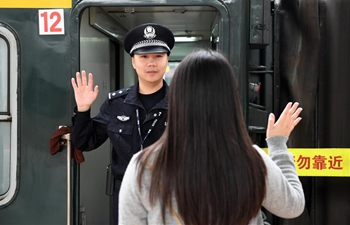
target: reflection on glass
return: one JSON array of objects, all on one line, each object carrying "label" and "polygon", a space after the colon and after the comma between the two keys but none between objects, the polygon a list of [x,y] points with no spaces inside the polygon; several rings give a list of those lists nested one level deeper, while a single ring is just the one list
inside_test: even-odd
[{"label": "reflection on glass", "polygon": [[8,81],[9,83],[8,76],[8,47],[6,43],[3,39],[0,38],[0,112],[7,112],[8,110],[8,105],[7,107],[8,101],[8,95],[7,97],[8,91]]},{"label": "reflection on glass", "polygon": [[1,123],[0,124],[0,173],[0,196],[5,194],[8,190],[10,185],[10,123],[8,122],[3,122]]}]

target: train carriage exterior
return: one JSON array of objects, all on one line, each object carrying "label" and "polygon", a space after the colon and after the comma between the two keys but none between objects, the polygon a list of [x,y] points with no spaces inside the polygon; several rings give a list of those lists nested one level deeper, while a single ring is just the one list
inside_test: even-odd
[{"label": "train carriage exterior", "polygon": [[54,155],[50,155],[49,140],[60,125],[71,126],[71,119],[75,103],[70,78],[83,69],[94,74],[96,82],[100,88],[99,96],[92,109],[92,115],[96,113],[109,92],[132,85],[138,79],[130,64],[130,56],[124,52],[122,44],[124,36],[129,29],[144,22],[154,22],[166,25],[172,30],[176,38],[176,43],[169,60],[169,70],[164,77],[171,84],[171,73],[185,55],[198,48],[213,48],[226,54],[234,69],[238,80],[242,108],[252,140],[260,146],[265,146],[264,142],[267,116],[271,111],[278,115],[287,101],[299,101],[303,109],[302,122],[292,134],[288,144],[295,157],[295,163],[306,195],[306,208],[300,217],[293,219],[282,219],[266,212],[268,224],[328,225],[350,224],[350,196],[350,153],[349,126],[350,98],[347,92],[350,79],[348,72],[350,68],[350,39],[349,18],[350,2],[346,0],[193,0],[42,0],[33,1],[15,0],[10,1],[0,0],[0,208],[0,225],[111,224],[111,197],[106,194],[107,166],[110,162],[111,147],[108,141],[96,151],[84,153],[85,161],[80,164],[70,157],[69,134],[62,137],[69,145],[61,145],[61,151]]}]

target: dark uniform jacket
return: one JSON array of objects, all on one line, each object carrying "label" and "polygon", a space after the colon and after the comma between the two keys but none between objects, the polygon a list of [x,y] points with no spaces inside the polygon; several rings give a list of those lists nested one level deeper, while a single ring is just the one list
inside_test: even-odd
[{"label": "dark uniform jacket", "polygon": [[113,146],[112,157],[112,171],[115,178],[121,180],[128,164],[133,155],[141,150],[141,141],[137,125],[136,110],[138,108],[140,116],[142,139],[144,138],[156,119],[157,121],[148,136],[143,143],[143,149],[152,144],[160,138],[164,131],[166,126],[168,105],[167,96],[169,87],[165,81],[162,82],[165,87],[165,97],[159,102],[147,113],[142,104],[139,98],[138,88],[138,84],[133,86],[109,93],[108,97],[101,107],[98,115],[91,119],[90,115],[90,111],[84,112],[79,112],[75,111],[73,118],[72,143],[78,149],[84,151],[89,151],[97,148],[105,142],[109,138]]}]

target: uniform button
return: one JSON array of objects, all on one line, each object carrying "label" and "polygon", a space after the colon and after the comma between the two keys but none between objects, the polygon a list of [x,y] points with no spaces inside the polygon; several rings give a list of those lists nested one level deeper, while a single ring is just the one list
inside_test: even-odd
[{"label": "uniform button", "polygon": [[119,133],[123,132],[122,131],[122,129],[119,129]]},{"label": "uniform button", "polygon": [[154,116],[155,117],[158,115],[155,113]]}]

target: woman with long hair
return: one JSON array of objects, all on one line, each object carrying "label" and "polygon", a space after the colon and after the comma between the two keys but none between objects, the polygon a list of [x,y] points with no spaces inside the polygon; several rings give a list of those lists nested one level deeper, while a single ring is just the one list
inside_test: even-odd
[{"label": "woman with long hair", "polygon": [[275,122],[274,114],[270,114],[266,133],[269,155],[257,146],[252,144],[243,117],[234,72],[229,62],[221,53],[211,50],[200,50],[188,55],[177,68],[172,79],[169,92],[169,106],[167,127],[161,138],[147,149],[134,155],[124,176],[119,197],[119,224],[158,224],[231,225],[264,224],[260,211],[262,206],[275,215],[285,218],[298,217],[303,211],[305,202],[303,190],[295,169],[292,153],[288,152],[286,143],[291,132],[301,119],[299,115],[302,110],[297,103],[288,103],[277,122]]}]

